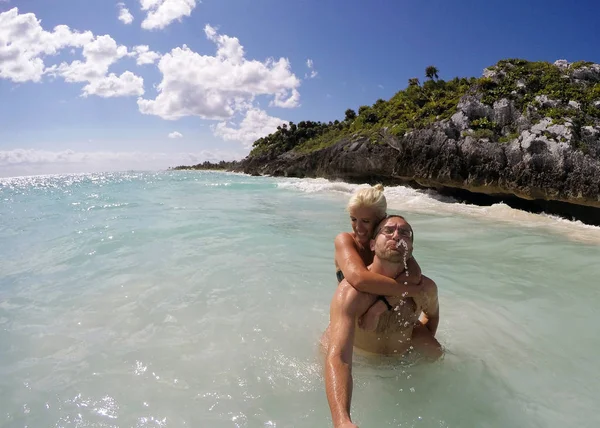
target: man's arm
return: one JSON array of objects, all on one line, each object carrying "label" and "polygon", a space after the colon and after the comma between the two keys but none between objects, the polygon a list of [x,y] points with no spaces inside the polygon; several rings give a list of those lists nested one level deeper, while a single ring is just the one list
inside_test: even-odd
[{"label": "man's arm", "polygon": [[[366,293],[388,296],[401,296],[414,297],[420,295],[421,287],[414,284],[404,285],[404,282],[410,280],[412,276],[406,279],[401,275],[398,282],[391,278],[369,271],[359,254],[355,246],[355,242],[351,235],[347,233],[340,233],[335,240],[335,261],[343,273],[346,280],[357,290]],[[413,262],[409,263],[409,272],[410,267]]]},{"label": "man's arm", "polygon": [[423,307],[423,313],[425,314],[426,320],[420,320],[430,332],[435,336],[439,323],[439,319],[440,315],[439,306],[438,291],[436,283],[428,277],[423,276],[423,287],[425,287],[426,303]]},{"label": "man's arm", "polygon": [[356,290],[345,280],[340,283],[332,300],[330,308],[329,343],[326,355],[325,368],[325,388],[334,426],[338,428],[345,427],[349,428],[356,427],[351,421],[350,408],[353,384],[352,373],[352,358],[356,316],[365,312],[373,301],[374,297]]}]

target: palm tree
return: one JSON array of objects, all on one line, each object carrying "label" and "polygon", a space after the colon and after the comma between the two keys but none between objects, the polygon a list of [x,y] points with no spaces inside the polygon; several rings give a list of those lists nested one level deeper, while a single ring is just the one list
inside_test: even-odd
[{"label": "palm tree", "polygon": [[420,83],[418,78],[409,78],[408,83],[409,86],[420,86]]},{"label": "palm tree", "polygon": [[437,80],[439,78],[438,73],[439,71],[435,66],[431,65],[433,66],[428,66],[425,71],[425,74],[428,79],[432,79],[432,81],[434,77]]}]

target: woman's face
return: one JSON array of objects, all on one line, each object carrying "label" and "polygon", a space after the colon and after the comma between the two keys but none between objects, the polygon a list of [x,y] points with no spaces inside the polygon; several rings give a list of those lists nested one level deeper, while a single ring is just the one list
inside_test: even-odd
[{"label": "woman's face", "polygon": [[371,238],[378,219],[375,211],[373,208],[365,207],[354,207],[349,210],[352,228],[358,241],[362,243],[368,243]]}]

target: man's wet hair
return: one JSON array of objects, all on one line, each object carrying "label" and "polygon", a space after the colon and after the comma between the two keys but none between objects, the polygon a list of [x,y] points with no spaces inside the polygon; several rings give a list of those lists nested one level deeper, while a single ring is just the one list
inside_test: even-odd
[{"label": "man's wet hair", "polygon": [[406,223],[409,227],[411,232],[411,241],[414,245],[414,232],[412,227],[405,217],[398,215],[390,214],[392,215],[387,215],[380,221],[375,229],[373,234],[372,239],[375,239],[380,232],[382,228],[384,223],[391,218],[399,218],[406,222]]}]

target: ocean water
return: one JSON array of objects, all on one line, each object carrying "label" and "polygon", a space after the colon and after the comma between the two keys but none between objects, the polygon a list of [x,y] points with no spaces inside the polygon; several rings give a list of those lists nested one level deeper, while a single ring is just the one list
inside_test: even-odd
[{"label": "ocean water", "polygon": [[[4,178],[0,182],[0,427],[331,427],[317,342],[328,321],[328,305],[336,286],[333,263],[333,237],[350,226],[344,206],[356,185],[319,180],[258,177],[213,172],[169,171]],[[415,229],[415,255],[425,273],[436,281],[440,290],[441,320],[438,336],[446,351],[444,359],[434,364],[411,366],[389,358],[373,361],[355,356],[352,415],[359,427],[598,427],[600,422],[596,407],[600,393],[598,325],[600,321],[600,229],[549,216],[528,214],[500,204],[489,207],[468,206],[430,193],[395,186],[386,190],[391,212],[404,214]]]}]

